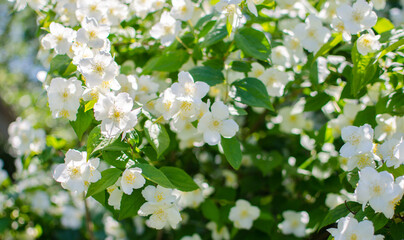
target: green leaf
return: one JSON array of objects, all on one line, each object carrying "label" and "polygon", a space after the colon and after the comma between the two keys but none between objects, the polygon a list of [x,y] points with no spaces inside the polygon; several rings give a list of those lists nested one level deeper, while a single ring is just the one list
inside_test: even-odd
[{"label": "green leaf", "polygon": [[217,223],[219,221],[220,217],[219,209],[218,208],[214,202],[210,199],[206,199],[201,205],[201,210],[204,217],[209,220],[213,221]]},{"label": "green leaf", "polygon": [[228,36],[230,36],[232,32],[233,27],[231,22],[229,20],[229,16],[226,21],[226,29],[228,33]]},{"label": "green leaf", "polygon": [[275,111],[270,101],[269,96],[267,92],[266,87],[261,81],[255,78],[246,78],[241,80],[237,81],[232,84],[235,88],[235,100],[250,106],[259,107],[263,107],[271,111]]},{"label": "green leaf", "polygon": [[251,65],[248,63],[240,61],[233,61],[231,65],[232,66],[232,70],[239,72],[243,72],[247,73],[251,71]]},{"label": "green leaf", "polygon": [[404,222],[400,222],[398,223],[394,223],[391,225],[390,226],[390,233],[393,239],[394,240],[400,240],[404,239],[404,230],[403,232],[404,226]]},{"label": "green leaf", "polygon": [[85,104],[85,107],[84,112],[86,112],[92,109],[93,109],[93,108],[95,104],[95,102],[96,104],[98,100],[92,100],[88,102]]},{"label": "green leaf", "polygon": [[227,26],[223,26],[219,27],[217,26],[205,36],[204,40],[200,42],[201,46],[201,48],[206,48],[214,44],[215,44],[225,38],[228,34],[226,27]]},{"label": "green leaf", "polygon": [[388,223],[389,219],[386,218],[383,213],[375,213],[375,212],[371,207],[367,207],[364,212],[361,210],[356,213],[355,218],[359,221],[365,220],[364,219],[365,217],[369,220],[373,222],[375,232],[382,228]]},{"label": "green leaf", "polygon": [[353,123],[354,126],[361,126],[367,123],[368,125],[369,123],[372,127],[376,127],[377,125],[375,118],[376,120],[376,107],[374,106],[368,106],[362,111],[358,112]]},{"label": "green leaf", "polygon": [[[346,217],[350,212],[350,210],[354,212],[358,212],[361,208],[361,206],[359,203],[353,202],[347,202],[346,204],[344,203],[336,207],[328,212],[328,213],[322,222],[319,228],[320,229],[323,227],[336,222],[338,220],[343,217]],[[348,205],[349,209],[347,207]]]},{"label": "green leaf", "polygon": [[129,149],[131,147],[126,143],[121,141],[119,136],[117,136],[113,138],[108,138],[102,135],[101,133],[101,129],[100,125],[96,127],[90,132],[87,142],[87,151],[88,157],[89,157],[96,152],[101,150],[110,151],[125,151]]},{"label": "green leaf", "polygon": [[315,139],[316,139],[316,143],[319,145],[321,145],[325,143],[332,143],[334,139],[333,134],[333,130],[332,128],[328,128],[328,124],[327,123],[323,125],[318,132]]},{"label": "green leaf", "polygon": [[157,153],[157,157],[158,159],[169,146],[170,142],[170,139],[165,127],[157,123],[153,123],[152,121],[148,120],[144,124],[145,134],[148,141],[155,150]]},{"label": "green leaf", "polygon": [[393,51],[397,49],[403,45],[404,45],[404,38],[392,44],[383,50],[380,54],[377,59],[378,59],[378,60],[384,56],[388,53]]},{"label": "green leaf", "polygon": [[73,61],[66,55],[57,55],[51,60],[50,64],[50,68],[49,72],[52,73],[56,74],[60,76],[63,76],[66,71],[71,63]]},{"label": "green leaf", "polygon": [[342,33],[341,33],[336,36],[332,40],[328,42],[319,49],[312,60],[312,63],[314,63],[318,57],[323,56],[342,41]]},{"label": "green leaf", "polygon": [[140,208],[145,202],[145,200],[141,193],[141,190],[137,190],[135,189],[131,195],[123,194],[121,202],[121,205],[119,213],[119,220],[122,220],[129,217],[133,217],[137,215],[138,211]]},{"label": "green leaf", "polygon": [[243,51],[246,55],[251,56],[259,60],[268,61],[271,50],[270,44],[267,38],[264,33],[255,29],[246,27],[240,29],[236,32],[235,37],[236,46]]},{"label": "green leaf", "polygon": [[199,189],[199,187],[189,175],[183,170],[179,168],[173,167],[163,167],[159,169],[166,175],[166,176],[169,180],[175,187],[177,189],[181,191],[187,192],[192,191]]},{"label": "green leaf", "polygon": [[223,83],[224,79],[224,75],[223,74],[220,70],[212,68],[208,66],[197,66],[199,67],[192,68],[189,72],[193,77],[195,81],[199,81],[204,82],[211,86],[213,86],[217,84]]},{"label": "green leaf", "polygon": [[87,197],[91,196],[105,190],[107,188],[111,186],[116,183],[116,182],[121,175],[122,171],[120,169],[114,168],[110,168],[101,172],[101,176],[102,176],[100,180],[94,183],[91,183],[88,189],[86,196]]},{"label": "green leaf", "polygon": [[358,51],[356,41],[352,48],[351,55],[353,64],[351,84],[351,93],[355,98],[359,94],[361,89],[365,87],[367,83],[371,81],[376,73],[377,67],[372,60],[372,54],[365,55],[361,55]]},{"label": "green leaf", "polygon": [[222,137],[221,139],[221,143],[220,143],[222,147],[227,160],[232,167],[237,170],[240,166],[241,165],[242,157],[241,147],[239,142],[236,137],[228,138],[226,138]]},{"label": "green leaf", "polygon": [[168,188],[175,188],[175,186],[174,186],[163,172],[153,166],[149,164],[136,164],[136,167],[138,167],[142,169],[142,175],[149,180],[163,187]]},{"label": "green leaf", "polygon": [[382,34],[383,33],[391,30],[394,29],[394,24],[391,23],[390,20],[389,20],[385,18],[378,18],[378,20],[376,24],[373,28],[378,34]]},{"label": "green leaf", "polygon": [[189,58],[189,54],[184,50],[174,50],[176,51],[167,52],[152,58],[147,62],[143,68],[143,70],[142,74],[148,74],[152,72],[153,71],[174,72],[178,70],[182,67],[183,64],[187,62]]},{"label": "green leaf", "polygon": [[85,132],[91,125],[94,119],[92,112],[85,112],[83,106],[79,106],[81,107],[78,110],[78,112],[77,117],[75,121],[70,121],[70,125],[72,126],[79,140],[81,141],[82,137]]},{"label": "green leaf", "polygon": [[129,160],[129,158],[126,154],[121,151],[102,151],[102,156],[101,158],[106,161],[110,165],[120,169],[123,170],[126,168],[126,165]]},{"label": "green leaf", "polygon": [[311,111],[315,111],[319,110],[332,99],[329,95],[324,92],[322,92],[313,97],[310,97],[306,98],[306,103],[304,109],[305,112]]}]

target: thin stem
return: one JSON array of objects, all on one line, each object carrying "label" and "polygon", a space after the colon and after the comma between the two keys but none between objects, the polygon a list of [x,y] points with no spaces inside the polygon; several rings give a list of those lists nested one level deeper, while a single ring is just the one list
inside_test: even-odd
[{"label": "thin stem", "polygon": [[84,195],[85,214],[86,226],[86,227],[89,239],[91,240],[95,240],[94,233],[94,227],[91,219],[91,215],[89,210],[87,200]]},{"label": "thin stem", "polygon": [[346,207],[349,211],[350,212],[355,215],[358,213],[353,211],[349,208],[349,207],[346,200],[345,199],[344,203]]},{"label": "thin stem", "polygon": [[192,50],[187,46],[185,44],[177,35],[176,38],[178,41],[178,43],[179,41],[181,45],[188,50],[189,54],[193,53],[192,52]]}]

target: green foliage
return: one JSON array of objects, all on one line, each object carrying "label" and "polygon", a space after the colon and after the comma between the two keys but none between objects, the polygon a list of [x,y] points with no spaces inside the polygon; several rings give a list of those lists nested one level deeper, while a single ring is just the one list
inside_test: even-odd
[{"label": "green foliage", "polygon": [[123,196],[121,202],[121,207],[119,213],[119,220],[122,220],[127,218],[136,216],[138,211],[142,205],[145,201],[144,197],[142,195],[140,190],[135,189],[132,193],[131,195],[123,194]]},{"label": "green foliage", "polygon": [[235,40],[237,47],[243,51],[247,55],[263,61],[267,61],[271,52],[271,47],[269,42],[265,34],[260,31],[256,30],[252,28],[245,27],[238,30],[235,35]]},{"label": "green foliage", "polygon": [[142,74],[149,74],[153,71],[175,72],[176,71],[181,68],[182,65],[187,62],[189,58],[189,54],[184,50],[177,50],[173,51],[169,51],[164,53],[149,60],[143,68]]},{"label": "green foliage", "polygon": [[192,178],[183,170],[179,168],[173,167],[167,167],[169,166],[160,168],[160,170],[169,180],[176,189],[187,192],[192,191],[199,189],[198,185],[194,182]]},{"label": "green foliage", "polygon": [[157,158],[159,158],[169,146],[170,142],[170,139],[165,127],[157,123],[153,123],[152,121],[148,120],[147,120],[144,125],[145,131],[145,135],[148,141],[157,153]]},{"label": "green foliage", "polygon": [[228,138],[221,137],[221,146],[225,155],[227,160],[232,167],[237,170],[240,167],[242,158],[242,154],[240,144],[236,137]]},{"label": "green foliage", "polygon": [[100,180],[94,183],[91,183],[89,187],[87,192],[86,197],[89,197],[94,195],[103,191],[107,188],[113,185],[121,175],[122,171],[116,168],[111,168],[106,170],[105,170],[101,173],[101,177],[102,176]]},{"label": "green foliage", "polygon": [[223,83],[224,79],[224,75],[223,74],[220,70],[214,69],[208,66],[199,66],[201,67],[196,67],[191,69],[189,72],[193,77],[195,81],[199,81],[204,82],[211,86],[213,86],[217,84]]},{"label": "green foliage", "polygon": [[80,142],[82,139],[83,134],[88,130],[88,129],[95,120],[92,113],[88,111],[85,111],[84,107],[82,106],[81,105],[78,111],[76,121],[70,121],[70,124],[73,128]]},{"label": "green foliage", "polygon": [[231,84],[235,87],[235,93],[234,98],[235,100],[250,106],[259,107],[263,107],[271,111],[275,111],[271,103],[265,86],[260,80],[253,78],[247,78],[240,80]]}]

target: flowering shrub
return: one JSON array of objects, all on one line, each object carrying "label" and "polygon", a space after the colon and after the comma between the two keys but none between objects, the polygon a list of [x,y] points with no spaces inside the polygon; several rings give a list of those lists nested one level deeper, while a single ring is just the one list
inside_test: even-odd
[{"label": "flowering shrub", "polygon": [[[19,118],[8,127],[10,152],[16,159],[17,170],[11,177],[0,169],[0,231],[4,238],[86,239],[131,239],[138,236],[142,239],[336,239],[404,239],[404,127],[403,88],[404,2],[332,0],[328,1],[256,0],[91,0],[15,0],[14,11],[35,11],[37,15],[39,51],[38,57],[47,70],[38,75],[47,94],[37,95],[47,99],[49,111],[57,124],[50,125],[45,116],[30,120]],[[55,131],[55,125],[62,126],[66,132]]]}]

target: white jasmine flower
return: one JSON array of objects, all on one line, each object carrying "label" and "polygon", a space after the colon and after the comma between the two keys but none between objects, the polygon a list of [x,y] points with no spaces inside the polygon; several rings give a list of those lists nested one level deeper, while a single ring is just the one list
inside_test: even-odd
[{"label": "white jasmine flower", "polygon": [[227,227],[226,226],[222,226],[219,230],[217,224],[214,222],[209,222],[206,226],[206,228],[210,230],[212,232],[211,236],[213,240],[229,240],[230,238],[230,234]]},{"label": "white jasmine flower", "polygon": [[378,206],[382,205],[386,200],[386,194],[393,191],[394,179],[393,175],[385,171],[379,173],[374,169],[370,167],[366,167],[359,172],[359,181],[356,189],[355,190],[355,196],[358,202],[362,204],[364,209],[368,201],[370,206],[376,210],[373,206]]},{"label": "white jasmine flower", "polygon": [[376,116],[376,121],[378,125],[376,126],[375,131],[375,139],[379,141],[382,141],[393,136],[396,132],[397,128],[396,123],[396,117],[392,117],[391,115],[387,114],[380,114]]},{"label": "white jasmine flower", "polygon": [[330,31],[327,28],[323,27],[322,23],[320,19],[313,15],[310,15],[306,18],[305,23],[300,23],[294,28],[294,32],[295,36],[299,39],[301,43],[304,48],[311,52],[315,52],[320,49],[323,44],[327,42],[331,35]]},{"label": "white jasmine flower", "polygon": [[118,240],[119,239],[123,240],[126,239],[126,234],[124,229],[122,228],[121,224],[112,217],[111,216],[107,216],[107,217],[103,219],[103,221],[105,228],[105,232],[107,235],[108,236],[107,239],[116,239]]},{"label": "white jasmine flower", "polygon": [[165,120],[168,120],[172,118],[178,111],[177,96],[173,93],[171,88],[167,88],[160,96],[157,100],[155,105],[155,109],[161,114],[162,114]]},{"label": "white jasmine flower", "polygon": [[348,158],[357,154],[359,154],[372,151],[373,147],[373,130],[370,125],[366,124],[360,127],[349,126],[342,129],[341,134],[342,139],[346,142],[340,149],[340,156]]},{"label": "white jasmine flower", "polygon": [[282,132],[289,133],[297,134],[301,133],[302,129],[307,129],[307,128],[310,124],[309,120],[305,119],[304,115],[303,114],[303,108],[296,104],[293,108],[291,107],[283,107],[283,108],[279,110],[279,114],[277,118],[277,123],[280,123],[280,129]]},{"label": "white jasmine flower", "polygon": [[254,220],[255,220],[259,217],[260,213],[260,209],[257,207],[251,205],[248,201],[241,199],[240,199],[236,201],[236,206],[235,206],[230,209],[229,218],[234,224],[235,227],[241,229],[251,229]]},{"label": "white jasmine flower", "polygon": [[385,8],[386,4],[386,0],[371,0],[371,2],[372,2],[375,9],[377,10],[381,10]]},{"label": "white jasmine flower", "polygon": [[73,41],[76,37],[76,33],[73,29],[64,27],[64,26],[58,23],[52,22],[49,27],[50,31],[50,33],[49,33],[43,37],[41,41],[42,45],[45,49],[54,49],[57,54],[65,54],[69,52],[69,50],[73,43]]},{"label": "white jasmine flower", "polygon": [[234,29],[240,26],[242,15],[241,11],[238,5],[239,4],[241,3],[241,0],[221,0],[215,5],[215,9],[222,14],[227,17],[229,22],[233,28]]},{"label": "white jasmine flower", "polygon": [[334,18],[332,21],[331,26],[334,30],[340,33],[342,33],[343,40],[348,42],[351,41],[352,35],[351,37],[351,33],[347,30],[343,21],[339,18]]},{"label": "white jasmine flower", "polygon": [[304,237],[306,234],[306,225],[307,225],[309,221],[309,217],[308,213],[304,211],[300,212],[296,212],[291,210],[289,210],[282,213],[284,220],[284,221],[277,226],[282,230],[282,233],[286,235],[290,234],[294,234],[297,237]]},{"label": "white jasmine flower", "polygon": [[122,175],[121,182],[121,188],[124,193],[128,195],[132,194],[133,189],[138,189],[144,186],[145,182],[145,178],[141,175],[142,171],[143,170],[137,167],[136,167],[134,168],[129,168],[124,171]]},{"label": "white jasmine flower", "polygon": [[166,11],[162,13],[161,17],[160,22],[155,25],[151,28],[150,33],[151,37],[155,38],[156,39],[160,39],[162,45],[167,46],[171,45],[171,43],[173,43],[181,28],[181,23],[173,18],[170,14],[170,13]]},{"label": "white jasmine flower", "polygon": [[132,75],[129,75],[127,76],[123,74],[121,74],[116,77],[116,79],[120,86],[119,92],[123,93],[124,92],[128,93],[131,98],[134,99],[136,98],[138,87],[136,77]]},{"label": "white jasmine flower", "polygon": [[373,224],[370,220],[365,220],[358,223],[358,222],[355,218],[351,216],[347,216],[342,218],[338,220],[338,228],[331,228],[327,230],[333,236],[335,240],[344,240],[348,239],[365,240],[375,240],[380,239],[374,236],[374,230]]},{"label": "white jasmine flower", "polygon": [[103,2],[106,6],[107,10],[107,14],[108,21],[111,25],[118,26],[123,20],[127,19],[127,18],[129,14],[129,9],[127,5],[118,0],[110,0],[108,1]]},{"label": "white jasmine flower", "polygon": [[173,93],[179,98],[190,98],[199,103],[202,98],[208,93],[209,89],[209,85],[204,82],[194,82],[194,80],[192,76],[189,72],[183,72],[183,71],[178,74],[178,82],[172,84],[171,88]]},{"label": "white jasmine flower", "polygon": [[371,152],[363,152],[365,153],[358,154],[348,158],[347,167],[347,171],[351,171],[356,168],[361,169],[365,168],[366,167],[370,167],[375,168],[376,165],[375,164],[374,160],[380,160],[376,155]]},{"label": "white jasmine flower", "polygon": [[106,89],[110,88],[117,91],[120,87],[118,83],[115,78],[119,72],[119,68],[117,64],[109,53],[105,52],[99,52],[91,58],[87,58],[83,59],[79,62],[78,70],[82,73],[85,78],[87,86],[91,88],[99,86]]},{"label": "white jasmine flower", "polygon": [[217,101],[211,105],[211,112],[205,113],[198,123],[198,127],[197,128],[199,132],[203,133],[204,139],[209,145],[215,145],[219,143],[221,139],[221,135],[226,138],[230,138],[234,136],[239,129],[237,123],[233,120],[229,119],[229,111],[227,106],[221,101]]},{"label": "white jasmine flower", "polygon": [[368,55],[366,54],[371,53],[375,52],[381,48],[381,45],[378,40],[381,37],[379,36],[375,36],[372,30],[368,32],[370,33],[361,35],[357,41],[357,49],[359,53],[363,55]]},{"label": "white jasmine flower", "polygon": [[384,194],[384,200],[375,202],[371,205],[375,212],[382,212],[386,217],[387,218],[393,218],[396,206],[399,204],[404,194],[404,184],[402,184],[403,178],[403,177],[399,177],[401,178],[397,178],[393,186],[392,190]]},{"label": "white jasmine flower", "polygon": [[157,187],[151,186],[147,186],[142,192],[143,197],[149,202],[154,203],[173,203],[176,199],[176,198],[173,194],[173,190],[171,189],[165,188],[158,185]]},{"label": "white jasmine flower", "polygon": [[249,77],[258,78],[265,72],[265,68],[260,64],[256,62],[255,62],[251,64],[251,70],[248,74]]},{"label": "white jasmine flower", "polygon": [[400,141],[396,146],[393,151],[394,157],[395,162],[388,164],[387,162],[386,165],[390,167],[392,165],[394,165],[394,168],[397,168],[404,164],[404,140],[402,137]]},{"label": "white jasmine flower", "polygon": [[[33,152],[38,153],[42,152],[46,145],[46,135],[44,129],[34,129],[31,123],[27,120],[22,120],[20,117],[10,124],[8,128],[8,133],[9,137],[8,141],[14,151],[18,156],[27,155]],[[1,169],[4,163],[0,161],[0,167]]]},{"label": "white jasmine flower", "polygon": [[133,101],[127,93],[120,93],[117,95],[110,94],[104,95],[100,95],[98,102],[94,106],[94,115],[95,119],[101,121],[101,130],[102,134],[106,136],[113,137],[117,136],[123,132],[125,133],[131,129],[136,125],[138,121],[137,116],[140,112],[140,108],[132,110],[133,106]]},{"label": "white jasmine flower", "polygon": [[152,11],[157,11],[165,7],[166,5],[166,0],[153,0],[152,3]]},{"label": "white jasmine flower", "polygon": [[403,163],[402,159],[398,159],[397,156],[400,156],[400,149],[402,148],[397,146],[402,142],[398,139],[394,138],[387,140],[384,143],[377,147],[377,151],[381,158],[386,162],[386,166],[389,167],[395,166],[393,167],[397,168]]},{"label": "white jasmine flower", "polygon": [[233,171],[226,169],[225,168],[222,172],[222,173],[225,178],[225,185],[226,187],[237,188],[238,186],[238,178],[236,174]]},{"label": "white jasmine flower", "polygon": [[120,189],[119,188],[121,180],[121,178],[119,178],[115,184],[107,188],[107,192],[110,194],[108,199],[108,203],[109,205],[114,207],[115,210],[119,210],[120,208],[122,198],[123,194],[123,191]]},{"label": "white jasmine flower", "polygon": [[150,13],[153,9],[153,7],[152,5],[154,1],[148,0],[133,0],[130,6],[130,8],[134,11],[135,11],[136,16],[141,18],[145,18],[149,12]]},{"label": "white jasmine flower", "polygon": [[155,94],[158,90],[159,86],[154,80],[151,76],[145,75],[143,75],[137,79],[137,83],[138,87],[137,89],[136,96],[134,100],[143,104],[146,104],[151,98],[155,98]]},{"label": "white jasmine flower", "polygon": [[264,0],[246,0],[247,4],[247,6],[250,12],[253,13],[257,18],[258,16],[258,14],[257,10],[256,5],[260,4],[264,2]]},{"label": "white jasmine flower", "polygon": [[87,163],[87,152],[80,152],[76,150],[70,149],[66,154],[64,164],[60,164],[54,169],[53,177],[57,182],[61,182],[62,187],[71,191],[80,193],[85,191],[88,187],[89,183],[98,181],[101,177],[101,174],[96,169],[99,164],[99,158],[90,159]]},{"label": "white jasmine flower", "polygon": [[78,42],[87,44],[89,47],[96,48],[101,48],[103,47],[108,36],[110,31],[110,27],[106,25],[99,25],[97,21],[93,18],[90,18],[86,17],[84,21],[81,24],[82,28],[79,29],[77,33],[77,40]]},{"label": "white jasmine flower", "polygon": [[63,78],[56,78],[52,79],[49,87],[47,91],[49,106],[52,112],[53,117],[57,118],[62,117],[66,118],[72,121],[74,121],[76,118],[77,111],[80,105],[80,99],[83,92],[82,84],[75,76],[67,80]]},{"label": "white jasmine flower", "polygon": [[86,0],[77,0],[77,5],[76,16],[79,22],[83,22],[87,16],[89,18],[93,18],[98,22],[99,22],[104,18],[106,17],[106,13],[107,9],[105,4],[103,4],[104,0],[94,0],[90,1]]},{"label": "white jasmine flower", "polygon": [[356,34],[366,29],[369,29],[375,25],[377,21],[377,17],[376,13],[372,9],[372,3],[368,4],[365,0],[357,0],[352,7],[347,4],[343,4],[337,8],[337,14],[340,19],[344,22],[345,29],[352,34]]},{"label": "white jasmine flower", "polygon": [[145,216],[152,215],[145,223],[150,227],[158,229],[162,229],[166,226],[171,226],[174,230],[182,219],[178,209],[175,203],[176,197],[172,194],[174,190],[169,189],[159,186],[155,187],[153,186],[147,186],[142,192],[143,197],[148,201],[142,205],[137,213],[141,216]]},{"label": "white jasmine flower", "polygon": [[[295,65],[300,62],[305,62],[307,58],[300,41],[296,36],[291,36],[285,35],[284,40],[284,45],[288,51],[290,56],[290,61],[292,65]],[[287,67],[287,62],[286,60],[284,66]]]},{"label": "white jasmine flower", "polygon": [[174,204],[164,203],[152,203],[146,202],[140,207],[138,214],[141,216],[146,216],[151,215],[149,219],[145,222],[149,227],[157,229],[162,229],[167,226],[171,226],[171,228],[176,229],[178,224],[182,219],[180,213],[178,209]]},{"label": "white jasmine flower", "polygon": [[194,11],[195,8],[194,3],[189,0],[172,0],[172,4],[173,6],[170,12],[171,15],[176,19],[184,21],[187,21],[191,19],[193,15]]},{"label": "white jasmine flower", "polygon": [[264,84],[266,87],[269,96],[278,97],[282,96],[284,93],[284,89],[287,83],[291,80],[289,74],[279,70],[275,68],[270,68],[266,70],[265,71],[259,78]]},{"label": "white jasmine flower", "polygon": [[274,48],[273,47],[271,54],[271,60],[274,65],[276,65],[283,66],[287,68],[291,67],[291,59],[290,54],[288,50],[285,46],[278,46]]}]

